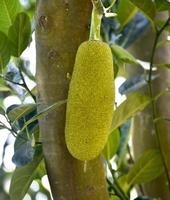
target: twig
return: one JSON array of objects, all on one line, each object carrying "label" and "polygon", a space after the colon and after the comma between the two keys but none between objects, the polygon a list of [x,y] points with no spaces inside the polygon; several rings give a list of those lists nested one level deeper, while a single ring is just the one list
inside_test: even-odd
[{"label": "twig", "polygon": [[129,198],[125,192],[123,191],[118,182],[117,179],[116,179],[111,165],[109,161],[108,163],[108,167],[111,173],[113,180],[115,184],[114,185],[114,189],[115,187],[117,192],[118,190],[120,197],[124,200],[129,200]]},{"label": "twig", "polygon": [[11,132],[14,137],[17,137],[17,133],[12,130],[12,128],[7,127],[1,120],[0,122],[0,126],[1,124],[4,128],[5,129],[6,129]]},{"label": "twig", "polygon": [[152,73],[153,69],[154,65],[153,67],[154,58],[156,50],[156,47],[160,36],[166,27],[169,25],[170,21],[170,16],[167,21],[165,23],[161,28],[160,30],[157,30],[153,46],[151,55],[150,64],[149,76],[148,81],[148,83],[149,85],[153,84],[151,83],[152,79]]},{"label": "twig", "polygon": [[110,11],[110,10],[114,5],[116,1],[117,0],[112,0],[111,4],[109,4],[111,5],[104,10],[109,11]]},{"label": "twig", "polygon": [[4,77],[1,73],[0,78],[2,78],[7,81],[14,84],[18,85],[23,87],[23,84],[18,82],[13,81],[5,77]]},{"label": "twig", "polygon": [[21,78],[23,82],[23,86],[27,91],[33,99],[36,103],[36,98],[30,90],[27,85],[25,81],[25,79],[22,73],[22,71],[20,67],[19,66],[19,71]]},{"label": "twig", "polygon": [[28,87],[26,83],[21,70],[19,68],[20,75],[23,82],[23,83],[16,82],[9,79],[1,75],[0,77],[11,83],[18,85],[22,87],[26,90],[27,90],[27,91],[31,96],[34,100],[36,103],[36,98],[32,93]]},{"label": "twig", "polygon": [[117,196],[121,198],[123,200],[124,198],[124,197],[116,186],[107,178],[107,180],[106,178],[107,182]]},{"label": "twig", "polygon": [[[129,155],[130,161],[132,164],[135,164],[135,162],[131,153],[130,147],[128,143],[127,145],[127,150]],[[141,194],[142,195],[144,196],[144,192],[141,184],[138,184],[138,187]]]},{"label": "twig", "polygon": [[22,87],[23,87],[25,86],[21,83],[16,82],[9,79],[5,78],[5,80],[11,83],[18,85]]},{"label": "twig", "polygon": [[130,163],[132,164],[136,163],[135,162],[132,156],[129,144],[127,144],[127,151],[129,155]]},{"label": "twig", "polygon": [[0,121],[0,125],[1,125],[6,129],[15,137],[19,137],[26,141],[28,141],[28,139],[22,136],[15,131],[11,123],[5,114],[4,117],[5,117],[7,121],[10,126],[10,129],[7,125],[6,127],[6,123],[5,125],[2,121]]},{"label": "twig", "polygon": [[[157,44],[159,40],[160,36],[166,27],[169,25],[170,21],[170,16],[165,23],[161,28],[162,29],[157,30],[153,46],[151,54],[150,65],[149,75],[148,84],[150,99],[151,97],[152,114],[153,122],[157,118],[155,102],[152,89],[152,77],[153,67],[154,59],[156,51]],[[170,178],[167,165],[166,164],[166,163],[163,152],[161,145],[159,131],[157,127],[156,123],[153,123],[154,128],[155,130],[158,146],[158,147],[160,151],[162,161],[164,166],[165,172],[167,178],[169,191],[170,193]]]}]

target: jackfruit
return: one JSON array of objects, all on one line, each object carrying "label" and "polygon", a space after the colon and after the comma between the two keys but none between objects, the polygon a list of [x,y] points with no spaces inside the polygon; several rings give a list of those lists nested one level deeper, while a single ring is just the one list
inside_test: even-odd
[{"label": "jackfruit", "polygon": [[100,41],[91,40],[82,43],[79,47],[76,57],[75,64],[72,77],[68,94],[67,106],[66,115],[65,138],[67,147],[72,156],[80,160],[84,161],[93,159],[99,155],[104,147],[107,141],[108,136],[110,132],[110,128],[112,120],[112,116],[114,108],[114,83],[113,64],[112,55],[111,51],[109,47],[106,43]]}]

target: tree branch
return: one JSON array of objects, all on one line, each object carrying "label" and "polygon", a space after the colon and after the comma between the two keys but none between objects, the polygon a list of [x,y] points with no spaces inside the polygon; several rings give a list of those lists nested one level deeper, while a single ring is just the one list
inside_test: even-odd
[{"label": "tree branch", "polygon": [[[150,64],[149,77],[148,82],[149,94],[151,99],[152,113],[153,123],[157,118],[156,109],[154,97],[152,87],[152,76],[154,59],[156,51],[156,48],[160,37],[162,33],[169,24],[170,20],[170,16],[165,23],[161,28],[160,30],[157,30],[151,54]],[[161,155],[162,160],[164,167],[166,176],[168,183],[169,193],[170,191],[170,178],[167,165],[166,164],[166,163],[163,152],[160,140],[159,130],[158,129],[156,123],[154,123],[154,127],[156,135],[158,145]]]},{"label": "tree branch", "polygon": [[23,82],[24,83],[20,86],[24,87],[33,99],[36,103],[36,98],[32,93],[28,87],[25,80],[24,76],[23,76],[21,68],[19,66],[19,71],[21,78]]}]

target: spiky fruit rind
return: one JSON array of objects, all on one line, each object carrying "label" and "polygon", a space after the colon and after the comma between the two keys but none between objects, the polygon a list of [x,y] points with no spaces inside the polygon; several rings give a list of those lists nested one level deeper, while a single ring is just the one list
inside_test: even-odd
[{"label": "spiky fruit rind", "polygon": [[72,156],[80,160],[89,160],[93,159],[99,155],[104,147],[108,137],[112,120],[112,116],[114,107],[114,83],[113,64],[112,55],[111,51],[109,47],[106,43],[97,41],[88,41],[81,44],[78,50],[76,57],[74,69],[70,85],[67,104],[66,119],[65,135],[66,143],[68,149]]}]

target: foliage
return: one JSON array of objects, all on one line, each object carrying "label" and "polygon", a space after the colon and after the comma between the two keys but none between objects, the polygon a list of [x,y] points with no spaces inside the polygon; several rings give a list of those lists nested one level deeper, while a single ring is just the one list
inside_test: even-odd
[{"label": "foliage", "polygon": [[[49,192],[42,186],[41,179],[46,173],[44,166],[43,156],[40,137],[40,132],[38,124],[38,120],[66,103],[66,100],[58,100],[55,104],[48,106],[37,114],[37,107],[35,95],[36,86],[33,90],[29,89],[26,79],[33,82],[36,85],[35,78],[29,69],[28,62],[22,59],[22,54],[29,45],[31,41],[34,24],[33,18],[35,6],[35,0],[26,1],[25,5],[21,5],[18,0],[0,0],[0,69],[0,90],[2,94],[0,97],[0,115],[5,117],[6,122],[0,121],[0,129],[7,129],[15,137],[13,161],[17,167],[12,174],[12,179],[10,189],[10,196],[11,200],[22,200],[27,193],[32,194],[29,189],[33,180],[36,180],[40,187],[42,192],[50,198]],[[126,100],[114,110],[111,131],[108,141],[103,151],[105,162],[112,176],[107,175],[108,189],[110,196],[110,200],[125,200],[130,199],[130,191],[137,185],[149,182],[157,177],[166,170],[162,155],[160,149],[151,149],[145,152],[141,156],[135,163],[132,159],[129,162],[128,156],[131,157],[131,148],[128,152],[130,134],[129,127],[131,124],[131,118],[136,115],[152,102],[155,101],[154,97],[142,94],[139,89],[149,84],[158,77],[152,76],[152,62],[151,59],[148,63],[150,70],[150,74],[146,69],[144,74],[129,79],[119,88],[120,94],[126,94]],[[125,49],[134,43],[146,31],[148,27],[152,27],[158,39],[155,48],[162,44],[158,44],[159,36],[164,31],[170,31],[170,24],[168,20],[160,21],[155,17],[158,12],[170,10],[170,2],[162,0],[119,0],[110,10],[117,13],[117,18],[110,18],[104,17],[102,25],[102,39],[109,44],[113,54],[115,71],[115,78],[119,76],[119,73],[126,64],[138,64],[139,60],[132,55]],[[18,105],[14,104],[6,109],[2,100],[12,94],[18,97],[22,103]],[[170,68],[170,63],[153,63],[156,68]],[[28,95],[32,99],[29,104],[24,101]],[[4,176],[5,172],[2,164],[0,173]],[[115,161],[116,169],[112,169],[111,162]],[[140,196],[136,199],[149,199],[149,197]],[[105,0],[105,5],[109,5],[111,1]],[[1,183],[0,188],[6,194]]]}]

